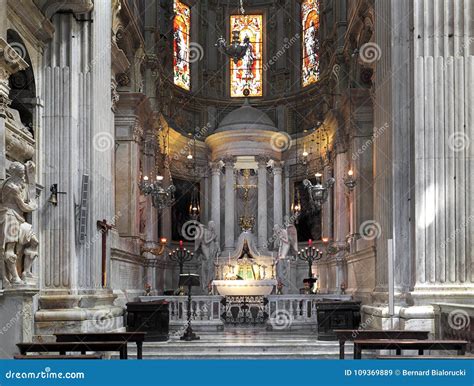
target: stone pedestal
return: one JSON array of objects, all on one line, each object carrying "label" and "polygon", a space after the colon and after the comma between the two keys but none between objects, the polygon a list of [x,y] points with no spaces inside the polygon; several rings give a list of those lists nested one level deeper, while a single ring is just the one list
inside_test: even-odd
[{"label": "stone pedestal", "polygon": [[34,331],[34,314],[36,307],[36,296],[39,289],[8,289],[0,292],[0,358],[7,358],[11,359],[13,354],[18,352],[16,344],[22,342],[32,342]]}]

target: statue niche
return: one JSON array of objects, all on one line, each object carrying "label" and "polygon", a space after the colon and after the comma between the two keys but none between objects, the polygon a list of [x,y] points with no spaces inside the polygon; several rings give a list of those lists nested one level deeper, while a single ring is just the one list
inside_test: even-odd
[{"label": "statue niche", "polygon": [[31,213],[37,209],[37,204],[34,195],[34,183],[33,179],[35,168],[33,161],[29,161],[24,164],[17,162],[12,162],[8,168],[9,176],[2,184],[0,189],[0,255],[2,262],[3,279],[5,283],[15,286],[27,284],[29,280],[33,278],[32,265],[38,254],[38,240],[36,234],[33,232],[32,225],[27,222],[25,218],[25,213]]}]

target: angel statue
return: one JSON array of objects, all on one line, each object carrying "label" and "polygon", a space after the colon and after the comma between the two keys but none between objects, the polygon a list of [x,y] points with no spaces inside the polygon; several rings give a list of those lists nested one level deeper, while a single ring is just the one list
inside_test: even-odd
[{"label": "angel statue", "polygon": [[[0,254],[2,258],[3,267],[3,280],[13,285],[21,285],[25,283],[21,280],[26,280],[33,277],[32,270],[32,265],[38,254],[38,240],[36,234],[33,232],[32,225],[25,221],[24,213],[30,213],[37,209],[37,204],[34,195],[33,185],[31,182],[34,174],[35,166],[33,162],[29,161],[24,165],[19,162],[12,162],[8,169],[10,176],[3,183],[0,188]],[[22,277],[19,276],[19,269],[22,273]]]},{"label": "angel statue", "polygon": [[200,229],[197,234],[198,236],[195,242],[195,254],[200,251],[201,265],[201,286],[204,292],[208,292],[209,284],[214,279],[215,273],[215,259],[221,253],[214,220],[209,222],[207,227],[202,224],[199,225]]},{"label": "angel statue", "polygon": [[291,223],[284,227],[278,224],[274,225],[274,237],[278,242],[278,255],[275,264],[277,278],[282,290],[287,294],[291,286],[290,267],[291,263],[287,257],[291,250],[296,253],[298,249],[297,238],[297,231],[295,226]]},{"label": "angel statue", "polygon": [[298,247],[297,232],[296,227],[292,224],[288,224],[285,228],[277,223],[274,227],[274,237],[278,242],[278,259],[286,259],[291,249],[296,253],[298,252]]}]

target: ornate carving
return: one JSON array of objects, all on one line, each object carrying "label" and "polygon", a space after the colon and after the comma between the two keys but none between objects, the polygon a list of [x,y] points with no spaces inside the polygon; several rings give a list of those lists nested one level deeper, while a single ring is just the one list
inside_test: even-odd
[{"label": "ornate carving", "polygon": [[[0,194],[1,201],[0,206],[0,236],[1,260],[5,267],[4,274],[4,282],[9,283],[14,286],[26,284],[23,280],[27,281],[33,278],[32,269],[32,265],[38,254],[38,240],[30,224],[24,219],[24,213],[34,212],[37,208],[36,198],[33,193],[35,184],[33,180],[35,166],[33,162],[29,161],[24,165],[18,162],[12,162],[8,170],[10,177],[5,181],[1,187]],[[19,269],[22,273],[22,277],[20,280]]]},{"label": "ornate carving", "polygon": [[117,78],[118,85],[122,87],[128,86],[130,83],[130,79],[128,74],[126,73],[120,73],[122,74],[118,74],[116,78]]}]

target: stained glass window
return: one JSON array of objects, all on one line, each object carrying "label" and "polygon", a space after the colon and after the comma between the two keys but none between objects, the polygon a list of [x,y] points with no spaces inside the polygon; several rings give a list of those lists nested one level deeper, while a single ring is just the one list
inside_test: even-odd
[{"label": "stained glass window", "polygon": [[174,84],[186,90],[190,90],[190,72],[189,61],[190,39],[190,27],[191,19],[190,8],[179,0],[174,0],[174,11],[175,15],[173,25],[173,38],[174,58],[173,62],[174,68]]},{"label": "stained glass window", "polygon": [[242,43],[248,38],[250,42],[250,46],[243,58],[236,64],[231,60],[230,63],[230,77],[231,97],[243,97],[245,88],[249,90],[249,97],[258,97],[263,95],[263,85],[262,78],[263,74],[262,67],[262,36],[263,32],[262,21],[262,15],[230,15],[230,31],[236,30],[240,32],[240,40]]},{"label": "stained glass window", "polygon": [[302,86],[305,87],[317,81],[319,77],[319,27],[320,23],[319,14],[319,0],[304,0],[301,6],[302,22],[302,30],[303,34],[302,43]]}]

